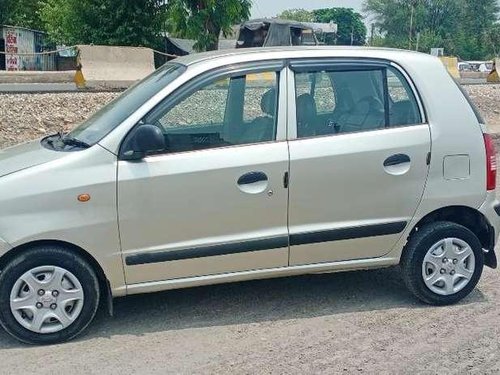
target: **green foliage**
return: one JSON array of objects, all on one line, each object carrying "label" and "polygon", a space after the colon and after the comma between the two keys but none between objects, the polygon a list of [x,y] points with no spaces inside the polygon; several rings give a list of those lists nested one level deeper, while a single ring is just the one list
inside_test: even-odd
[{"label": "green foliage", "polygon": [[[332,21],[338,25],[338,30],[336,44],[341,45],[364,45],[367,31],[362,19],[362,16],[358,13],[349,8],[327,8],[325,9],[318,9],[313,11],[314,19],[315,22],[328,23]],[[330,44],[334,44],[331,40],[327,43]]]},{"label": "green foliage", "polygon": [[196,40],[194,47],[197,51],[217,50],[219,37],[222,31],[224,36],[228,36],[232,31],[232,26],[249,18],[251,5],[251,0],[169,0],[169,19],[171,30],[175,35],[182,37]]},{"label": "green foliage", "polygon": [[464,45],[459,45],[457,49],[457,54],[467,59],[478,58],[484,58],[491,57],[493,53],[492,45],[488,43],[488,37],[490,33],[494,33],[494,29],[498,30],[495,24],[498,20],[498,14],[500,8],[495,0],[464,0],[463,15],[462,21],[464,26],[460,31],[460,35]]},{"label": "green foliage", "polygon": [[45,0],[40,12],[40,16],[50,37],[54,42],[70,44],[122,45],[154,47],[158,45],[160,32],[162,28],[163,2],[156,0]]},{"label": "green foliage", "polygon": [[8,23],[7,21],[9,18],[12,11],[11,12],[12,2],[9,0],[0,0],[0,25]]},{"label": "green foliage", "polygon": [[313,12],[305,10],[306,9],[290,9],[284,11],[277,16],[278,18],[295,21],[302,22],[314,22],[314,16]]},{"label": "green foliage", "polygon": [[43,24],[40,18],[40,9],[42,5],[42,0],[0,0],[0,24],[4,24],[20,26],[32,29],[43,30]]},{"label": "green foliage", "polygon": [[485,47],[487,48],[491,47],[491,50],[494,54],[490,57],[499,56],[500,56],[500,23],[496,23],[487,33],[486,38],[486,43]]},{"label": "green foliage", "polygon": [[364,10],[373,17],[376,27],[380,33],[378,41],[383,40],[383,45],[391,47],[416,49],[417,35],[420,35],[419,44],[419,50],[427,52],[434,47],[445,47],[445,53],[458,56],[464,59],[483,59],[492,56],[498,49],[498,26],[494,24],[497,20],[499,8],[496,0],[365,0]]},{"label": "green foliage", "polygon": [[251,0],[126,0],[0,0],[0,23],[8,23],[47,31],[53,42],[69,44],[83,44],[124,45],[158,47],[161,43],[161,32],[166,30],[169,23],[169,29],[180,36],[196,40],[195,48],[199,50],[217,49],[219,36],[221,32],[225,35],[229,34],[233,25],[249,18]]}]

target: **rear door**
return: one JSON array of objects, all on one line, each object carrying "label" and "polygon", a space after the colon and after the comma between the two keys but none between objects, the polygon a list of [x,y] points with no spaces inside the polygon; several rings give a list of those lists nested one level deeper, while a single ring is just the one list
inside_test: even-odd
[{"label": "rear door", "polygon": [[289,203],[290,265],[294,265],[379,257],[389,252],[414,214],[423,193],[428,171],[428,155],[430,151],[430,131],[413,88],[404,73],[397,67],[376,62],[352,62],[298,63],[292,64],[296,102],[296,108],[290,108],[289,117],[297,120],[290,127],[290,199]]}]

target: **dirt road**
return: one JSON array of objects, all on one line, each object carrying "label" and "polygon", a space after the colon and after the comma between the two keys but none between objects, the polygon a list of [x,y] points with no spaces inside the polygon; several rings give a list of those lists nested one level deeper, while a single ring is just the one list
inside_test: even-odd
[{"label": "dirt road", "polygon": [[381,373],[402,374],[427,373],[432,374],[499,373],[500,301],[500,272],[487,269],[477,290],[461,304],[449,307],[428,307],[417,302],[405,289],[396,268],[382,270],[309,276],[225,285],[130,297],[116,301],[116,316],[111,318],[101,314],[86,335],[76,341],[61,345],[44,347],[32,347],[21,345],[0,332],[0,355],[1,373],[66,374],[105,374],[226,373],[248,374],[252,373],[326,373]]}]

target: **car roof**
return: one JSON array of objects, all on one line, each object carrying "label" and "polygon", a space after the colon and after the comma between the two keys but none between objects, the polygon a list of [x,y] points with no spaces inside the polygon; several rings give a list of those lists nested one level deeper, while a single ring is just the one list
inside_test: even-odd
[{"label": "car roof", "polygon": [[412,51],[387,48],[364,47],[342,46],[299,46],[289,47],[284,47],[245,48],[228,50],[222,50],[199,53],[192,54],[175,59],[174,61],[188,66],[202,63],[208,60],[226,60],[219,63],[235,63],[249,61],[279,59],[344,57],[361,58],[384,59],[395,61],[404,61],[419,60],[426,57],[430,59],[436,59],[435,57],[421,53]]}]

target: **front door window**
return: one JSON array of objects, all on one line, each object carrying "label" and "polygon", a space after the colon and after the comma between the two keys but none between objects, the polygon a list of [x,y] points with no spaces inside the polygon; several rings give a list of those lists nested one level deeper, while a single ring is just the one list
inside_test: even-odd
[{"label": "front door window", "polygon": [[275,140],[277,123],[278,73],[274,72],[265,72],[257,74],[249,74],[236,77],[219,79],[196,89],[176,104],[164,108],[160,107],[144,118],[142,122],[159,126],[164,133],[167,147],[164,153],[174,153],[221,147],[268,142]]}]

